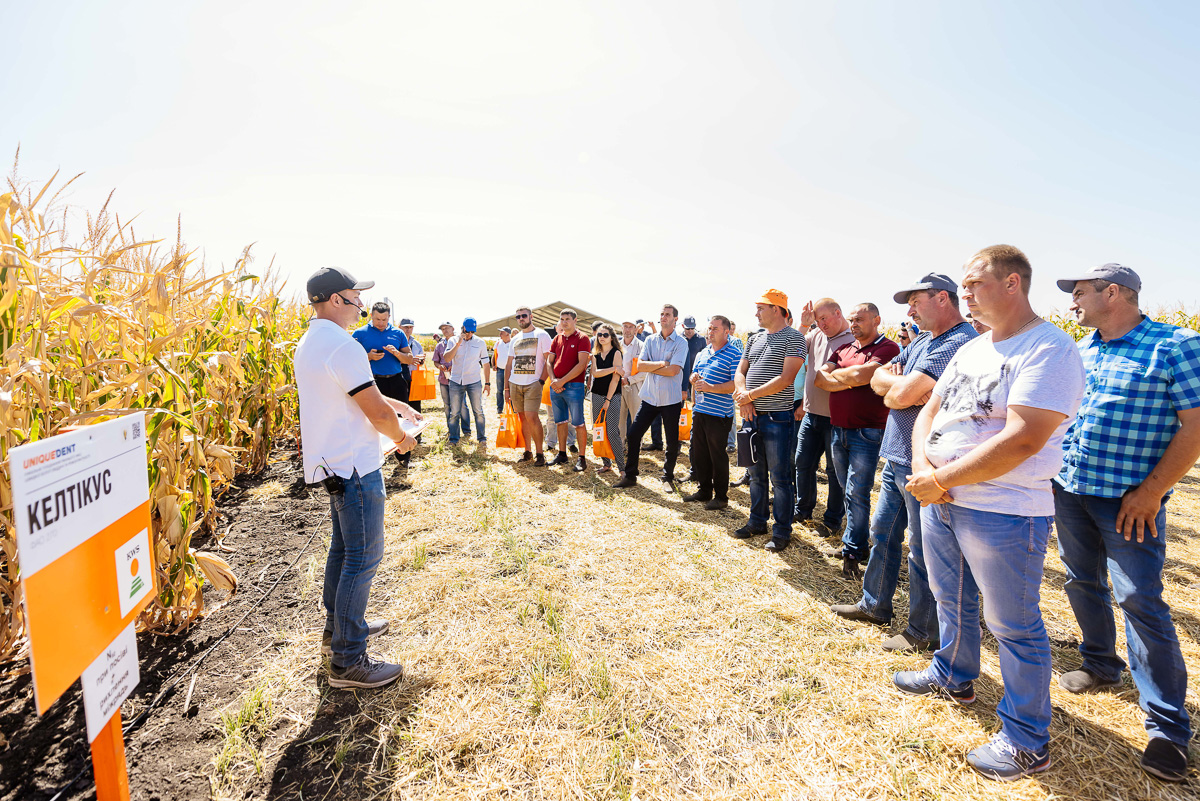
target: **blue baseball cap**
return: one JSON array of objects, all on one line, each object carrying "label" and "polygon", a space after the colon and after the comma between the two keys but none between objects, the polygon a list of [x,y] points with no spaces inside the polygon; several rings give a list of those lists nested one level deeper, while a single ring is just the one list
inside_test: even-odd
[{"label": "blue baseball cap", "polygon": [[471,317],[466,317],[463,322],[462,327],[465,332],[476,332],[477,328],[477,322],[475,318]]}]

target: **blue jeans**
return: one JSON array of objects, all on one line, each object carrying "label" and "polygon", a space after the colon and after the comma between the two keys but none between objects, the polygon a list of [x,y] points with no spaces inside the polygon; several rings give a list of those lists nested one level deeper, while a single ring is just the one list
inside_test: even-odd
[{"label": "blue jeans", "polygon": [[[1082,632],[1082,667],[1108,681],[1118,681],[1125,665],[1116,652],[1116,633],[1112,602],[1114,595],[1124,614],[1130,668],[1147,718],[1145,725],[1150,737],[1163,737],[1187,749],[1191,733],[1189,717],[1184,705],[1187,686],[1186,668],[1168,604],[1163,600],[1162,576],[1166,550],[1166,506],[1165,499],[1154,519],[1158,538],[1146,534],[1142,544],[1134,538],[1127,542],[1115,527],[1121,499],[1073,494],[1055,485],[1055,503],[1059,550],[1067,572],[1065,591]],[[1111,577],[1112,593],[1107,585]]]},{"label": "blue jeans", "polygon": [[905,527],[911,532],[909,542],[909,612],[906,633],[919,640],[938,641],[936,604],[929,586],[921,533],[920,503],[904,487],[912,466],[886,460],[881,476],[881,491],[871,523],[871,550],[864,577],[861,609],[876,617],[890,620],[893,615],[893,600],[898,583]]},{"label": "blue jeans", "polygon": [[504,390],[506,386],[505,375],[505,368],[496,368],[496,396],[497,414],[502,414],[504,410]]},{"label": "blue jeans", "polygon": [[562,392],[550,391],[551,405],[555,424],[569,422],[572,427],[580,427],[585,425],[584,408],[584,398],[586,394],[585,384],[581,382],[571,382],[564,385]]},{"label": "blue jeans", "polygon": [[464,385],[451,381],[449,385],[450,404],[449,423],[449,442],[456,443],[459,439],[460,434],[459,425],[460,418],[462,422],[462,434],[469,436],[470,424],[464,401],[464,396],[469,399],[471,411],[474,415],[478,442],[486,441],[485,420],[482,405],[482,397],[483,389],[481,381]]},{"label": "blue jeans", "polygon": [[846,504],[846,526],[842,540],[845,554],[863,562],[868,556],[870,529],[870,495],[873,485],[884,430],[870,428],[850,429],[833,426],[832,431],[834,468],[839,482],[845,490]]},{"label": "blue jeans", "polygon": [[[449,384],[439,385],[445,414],[447,422],[447,428],[449,433],[450,426],[452,405]],[[458,415],[459,423],[462,431],[470,431],[469,405],[462,403],[460,414]]]},{"label": "blue jeans", "polygon": [[809,519],[813,515],[817,500],[817,469],[823,453],[825,458],[828,493],[823,521],[831,530],[839,527],[845,514],[843,489],[833,466],[832,441],[832,425],[829,417],[810,413],[805,415],[798,427],[795,461],[795,484],[796,500],[794,514],[800,519]]},{"label": "blue jeans", "polygon": [[980,593],[987,626],[999,643],[999,660],[1005,693],[997,708],[1005,737],[1018,748],[1038,752],[1047,745],[1051,711],[1050,693],[1051,663],[1049,641],[1039,607],[1045,554],[1053,517],[1021,516],[974,510],[951,504],[924,506],[921,519],[929,578],[936,600],[941,642],[929,669],[936,681],[949,689],[959,689],[980,676]]},{"label": "blue jeans", "polygon": [[370,587],[384,551],[384,506],[386,498],[382,470],[376,470],[362,477],[356,471],[345,483],[345,493],[330,496],[332,527],[332,538],[325,569],[323,603],[326,610],[325,630],[332,632],[333,665],[340,668],[354,664],[366,651],[368,632],[365,614]]},{"label": "blue jeans", "polygon": [[[793,480],[795,480],[799,435],[801,424],[799,421],[795,421],[795,413],[803,401],[798,401],[794,404],[793,411],[793,430],[789,445],[790,462],[790,466],[793,476]],[[794,496],[797,490],[794,483]]]},{"label": "blue jeans", "polygon": [[750,503],[749,526],[755,529],[766,529],[770,511],[773,515],[772,539],[783,544],[790,542],[794,501],[794,481],[791,466],[791,457],[788,451],[795,422],[790,411],[757,413],[751,421],[761,440],[761,457],[750,469]]}]

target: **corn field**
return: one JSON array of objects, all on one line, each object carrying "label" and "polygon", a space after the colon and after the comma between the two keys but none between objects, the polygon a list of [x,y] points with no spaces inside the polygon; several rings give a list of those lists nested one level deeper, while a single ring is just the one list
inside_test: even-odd
[{"label": "corn field", "polygon": [[248,247],[232,270],[210,275],[185,248],[178,229],[173,246],[136,238],[133,227],[105,207],[87,218],[76,242],[67,229],[68,211],[55,203],[69,180],[52,193],[55,177],[43,187],[20,182],[14,170],[0,205],[0,461],[0,660],[23,655],[23,625],[8,454],[13,447],[56,434],[62,427],[95,423],[136,410],[146,412],[153,542],[160,593],[141,621],[148,628],[178,632],[204,610],[204,580],[221,589],[235,589],[237,580],[220,556],[191,549],[192,536],[214,525],[213,497],[240,471],[256,471],[265,467],[274,438],[294,431],[296,407],[291,358],[305,319],[300,306],[281,297],[279,279],[269,270],[254,275]]}]

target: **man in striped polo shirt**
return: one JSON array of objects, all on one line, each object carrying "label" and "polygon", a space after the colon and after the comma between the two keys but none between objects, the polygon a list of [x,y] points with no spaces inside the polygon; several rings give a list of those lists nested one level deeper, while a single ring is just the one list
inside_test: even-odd
[{"label": "man in striped polo shirt", "polygon": [[803,334],[785,324],[788,313],[788,296],[777,289],[769,289],[756,303],[756,317],[764,330],[750,340],[735,376],[734,402],[739,406],[743,420],[757,432],[761,445],[759,458],[751,468],[751,504],[749,522],[731,534],[740,539],[766,534],[769,515],[774,514],[773,534],[765,549],[772,552],[782,551],[790,543],[794,498],[794,478],[792,473],[790,447],[794,423],[793,414],[794,380],[806,360],[807,349]]},{"label": "man in striped polo shirt", "polygon": [[1170,608],[1163,597],[1163,571],[1166,553],[1166,503],[1174,487],[1200,458],[1200,336],[1190,330],[1148,319],[1139,309],[1140,277],[1131,269],[1112,262],[1056,283],[1072,296],[1071,308],[1081,325],[1097,329],[1078,343],[1088,379],[1078,415],[1063,439],[1064,463],[1054,482],[1054,507],[1059,551],[1067,572],[1065,590],[1082,632],[1082,667],[1062,674],[1058,683],[1073,694],[1120,686],[1125,663],[1118,655],[1112,599],[1116,599],[1124,615],[1129,666],[1147,718],[1145,725],[1150,738],[1140,763],[1145,772],[1172,782],[1186,779],[1191,726],[1185,704],[1187,673]]},{"label": "man in striped polo shirt", "polygon": [[886,625],[891,621],[906,528],[910,533],[908,563],[909,608],[906,629],[882,643],[885,651],[927,651],[939,646],[939,633],[935,600],[929,587],[920,520],[920,503],[904,488],[912,471],[912,430],[927,398],[958,348],[978,335],[959,313],[958,286],[948,275],[929,273],[907,288],[893,294],[894,301],[908,305],[908,314],[923,329],[899,355],[872,375],[871,388],[890,410],[879,454],[885,462],[880,477],[881,490],[870,523],[871,547],[860,599],[854,604],[832,606],[832,611],[845,618]]},{"label": "man in striped polo shirt", "polygon": [[696,492],[682,497],[687,502],[705,502],[708,510],[724,509],[728,507],[729,463],[725,450],[726,439],[731,428],[734,414],[734,378],[742,355],[730,339],[730,320],[718,314],[711,319],[708,329],[709,345],[698,354],[689,380],[690,386],[695,395],[693,414],[691,459],[694,476],[699,485]]}]

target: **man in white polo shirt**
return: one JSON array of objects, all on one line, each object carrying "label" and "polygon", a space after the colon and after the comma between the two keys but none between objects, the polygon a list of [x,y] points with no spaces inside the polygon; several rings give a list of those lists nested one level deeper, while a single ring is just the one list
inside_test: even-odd
[{"label": "man in white polo shirt", "polygon": [[401,665],[378,660],[367,653],[367,640],[388,630],[387,620],[367,622],[365,614],[370,587],[384,550],[384,484],[381,470],[386,442],[393,441],[399,453],[410,451],[416,441],[403,432],[396,414],[416,423],[423,418],[404,402],[386,398],[376,387],[367,354],[346,329],[366,314],[359,296],[362,290],[374,287],[374,282],[359,282],[343,269],[330,267],[318,270],[307,282],[307,293],[315,315],[297,346],[294,361],[298,392],[305,483],[323,483],[331,496],[332,536],[325,572],[323,601],[327,613],[321,651],[331,656],[329,685],[336,688],[377,688],[398,680],[403,672]]}]

